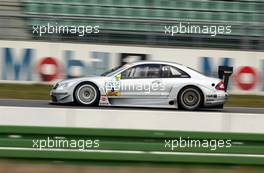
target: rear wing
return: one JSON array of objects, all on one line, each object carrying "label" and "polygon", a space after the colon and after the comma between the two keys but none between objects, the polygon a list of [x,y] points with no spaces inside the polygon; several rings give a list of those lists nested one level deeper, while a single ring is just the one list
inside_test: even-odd
[{"label": "rear wing", "polygon": [[229,79],[233,72],[233,67],[227,66],[219,66],[218,69],[218,77],[224,81],[224,85],[225,91],[227,91],[227,87],[228,85]]}]

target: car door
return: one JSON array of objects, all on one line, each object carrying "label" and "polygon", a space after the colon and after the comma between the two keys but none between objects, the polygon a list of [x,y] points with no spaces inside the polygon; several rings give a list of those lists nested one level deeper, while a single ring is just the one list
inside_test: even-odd
[{"label": "car door", "polygon": [[160,89],[162,89],[161,68],[162,67],[158,64],[140,64],[142,65],[137,65],[129,68],[121,73],[121,77],[120,81],[121,87],[121,95],[122,97],[131,98],[160,98],[161,94]]}]

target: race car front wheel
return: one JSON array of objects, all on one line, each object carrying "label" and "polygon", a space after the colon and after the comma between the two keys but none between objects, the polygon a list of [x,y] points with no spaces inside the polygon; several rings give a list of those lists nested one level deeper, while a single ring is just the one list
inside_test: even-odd
[{"label": "race car front wheel", "polygon": [[92,83],[82,83],[77,86],[75,90],[74,95],[76,102],[80,104],[80,105],[93,106],[97,106],[99,102],[100,97],[100,93],[97,87],[97,86]]},{"label": "race car front wheel", "polygon": [[187,110],[195,110],[200,107],[200,106],[202,102],[202,94],[199,89],[198,89],[195,87],[186,87],[180,91],[178,99],[179,99],[178,104],[179,102],[179,108],[181,108]]}]

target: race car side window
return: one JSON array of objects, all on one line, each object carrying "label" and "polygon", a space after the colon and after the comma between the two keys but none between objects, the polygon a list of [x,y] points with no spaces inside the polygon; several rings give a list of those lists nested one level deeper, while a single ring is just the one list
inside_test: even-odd
[{"label": "race car side window", "polygon": [[142,65],[138,65],[134,67],[132,67],[128,69],[121,73],[121,79],[130,79],[137,78],[135,79],[142,78],[160,78],[161,75],[160,70],[160,65],[158,64],[144,64]]},{"label": "race car side window", "polygon": [[165,78],[190,78],[190,77],[187,73],[180,69],[172,66],[167,65],[163,65],[162,68],[162,77]]},{"label": "race car side window", "polygon": [[130,68],[126,70],[121,73],[121,79],[126,79],[130,78],[133,68]]}]

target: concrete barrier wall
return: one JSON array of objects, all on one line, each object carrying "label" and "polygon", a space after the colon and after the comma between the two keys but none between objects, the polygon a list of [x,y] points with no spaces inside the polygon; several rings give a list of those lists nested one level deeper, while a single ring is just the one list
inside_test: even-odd
[{"label": "concrete barrier wall", "polygon": [[132,110],[134,109],[126,110],[122,109],[118,110],[104,109],[98,109],[94,108],[88,109],[80,109],[58,108],[40,108],[18,107],[12,107],[0,106],[0,125],[36,126],[61,127],[73,127],[96,128],[127,129],[161,130],[184,131],[221,132],[264,133],[264,128],[263,124],[264,120],[264,116],[261,114],[226,113],[224,112],[190,112],[170,110],[157,110],[153,111],[149,110]]}]

